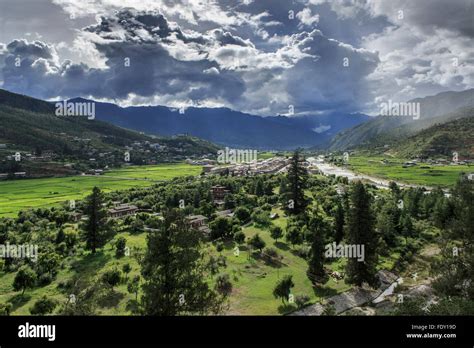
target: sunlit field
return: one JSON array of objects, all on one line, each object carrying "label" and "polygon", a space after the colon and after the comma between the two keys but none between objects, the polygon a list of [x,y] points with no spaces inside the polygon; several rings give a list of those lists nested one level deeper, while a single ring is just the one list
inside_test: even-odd
[{"label": "sunlit field", "polygon": [[175,177],[201,174],[201,167],[184,164],[165,164],[153,166],[136,166],[108,171],[102,176],[79,176],[39,179],[23,179],[0,182],[0,217],[6,217],[15,216],[22,209],[45,207],[50,207],[72,199],[81,199],[88,195],[94,186],[100,187],[104,192],[152,185],[156,181],[170,180]]}]

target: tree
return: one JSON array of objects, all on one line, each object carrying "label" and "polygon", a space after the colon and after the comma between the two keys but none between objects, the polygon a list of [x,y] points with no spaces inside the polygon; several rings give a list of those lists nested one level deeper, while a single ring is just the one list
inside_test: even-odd
[{"label": "tree", "polygon": [[376,266],[378,257],[377,254],[377,248],[378,238],[374,230],[374,220],[370,206],[371,198],[363,183],[357,181],[352,187],[350,195],[350,208],[348,216],[347,236],[348,244],[355,245],[364,245],[364,261],[358,261],[358,258],[353,257],[348,259],[346,269],[347,279],[348,283],[354,284],[361,286],[364,281],[373,286],[376,284]]},{"label": "tree", "polygon": [[94,254],[97,249],[103,247],[107,240],[108,229],[107,222],[107,214],[105,209],[103,206],[104,201],[103,194],[98,187],[94,187],[91,195],[86,198],[84,211],[87,216],[87,220],[83,226],[83,237],[86,243],[86,249],[91,250]]},{"label": "tree", "polygon": [[23,290],[22,291],[22,295],[23,295],[26,289],[29,288],[33,288],[35,285],[36,279],[36,275],[34,271],[28,266],[22,266],[18,271],[14,279],[13,283],[13,287],[15,291]]},{"label": "tree", "polygon": [[308,203],[304,193],[308,176],[307,170],[303,165],[303,160],[299,150],[296,150],[291,158],[288,172],[287,177],[288,186],[285,195],[286,205],[284,203],[285,211],[290,214],[298,214],[302,212],[306,207]]},{"label": "tree", "polygon": [[145,226],[144,222],[140,219],[137,218],[132,221],[130,225],[130,228],[132,232],[138,234],[138,233],[142,233],[145,227]]},{"label": "tree", "polygon": [[289,299],[289,296],[291,292],[291,288],[295,287],[294,286],[291,275],[285,275],[282,279],[278,281],[273,291],[273,296],[276,298],[281,298],[281,299],[283,303]]},{"label": "tree", "polygon": [[239,231],[234,234],[234,241],[239,244],[243,244],[245,240],[245,233],[243,231]]},{"label": "tree", "polygon": [[227,297],[231,294],[232,290],[233,287],[228,274],[222,274],[217,277],[216,282],[215,288],[217,292],[221,294],[222,296]]},{"label": "tree", "polygon": [[303,242],[303,238],[302,234],[297,226],[293,225],[288,227],[286,235],[286,240],[293,246],[299,244],[301,244]]},{"label": "tree", "polygon": [[250,219],[251,214],[249,210],[245,207],[241,206],[234,211],[234,216],[239,219],[240,222],[241,220],[241,223],[245,223],[249,221]]},{"label": "tree", "polygon": [[263,179],[260,177],[258,177],[256,181],[255,188],[255,195],[259,197],[263,196],[264,194],[264,186]]},{"label": "tree", "polygon": [[7,303],[3,304],[0,303],[0,316],[9,316],[11,312],[13,305],[11,303]]},{"label": "tree", "polygon": [[340,199],[338,199],[335,211],[333,216],[334,218],[335,235],[334,240],[336,244],[340,244],[344,237],[344,227],[345,217],[343,205]]},{"label": "tree", "polygon": [[472,300],[474,297],[474,284],[473,280],[474,258],[474,182],[465,178],[461,178],[456,184],[452,192],[453,215],[447,223],[447,227],[442,233],[441,237],[445,246],[442,250],[442,258],[432,264],[432,271],[437,277],[433,284],[435,290],[439,296],[448,297],[456,297],[463,299],[470,300],[472,306]]},{"label": "tree", "polygon": [[255,224],[256,225],[260,227],[265,227],[270,225],[271,223],[270,217],[268,212],[263,210],[259,208],[256,208],[252,214],[251,217]]},{"label": "tree", "polygon": [[224,243],[223,243],[220,241],[216,243],[216,251],[220,253],[224,250]]},{"label": "tree", "polygon": [[124,237],[120,236],[115,243],[115,246],[116,250],[115,254],[117,258],[123,257],[125,255],[126,245],[126,240]]},{"label": "tree", "polygon": [[[396,238],[399,233],[400,211],[394,201],[388,201],[383,207],[377,218],[377,229],[380,234],[384,240],[390,247],[394,247],[396,243]],[[408,214],[405,215],[408,216]]]},{"label": "tree", "polygon": [[391,192],[392,196],[393,197],[395,202],[398,202],[401,196],[401,192],[399,187],[396,182],[392,181],[389,184],[389,188]]},{"label": "tree", "polygon": [[232,232],[232,225],[231,220],[225,217],[218,217],[210,224],[211,234],[211,239],[225,238],[231,236]]},{"label": "tree", "polygon": [[59,255],[52,251],[48,251],[50,252],[40,254],[36,267],[37,271],[37,275],[39,276],[43,274],[48,274],[51,278],[55,276],[58,268],[61,262],[61,259]]},{"label": "tree", "polygon": [[329,229],[329,223],[319,214],[316,211],[313,216],[310,220],[308,228],[312,235],[312,242],[310,255],[309,266],[307,271],[307,275],[310,280],[314,282],[324,279],[325,275],[324,265],[325,257],[325,242]]},{"label": "tree", "polygon": [[283,235],[283,231],[281,227],[277,226],[272,226],[270,229],[270,233],[272,238],[277,242],[279,238],[281,238]]},{"label": "tree", "polygon": [[57,233],[55,241],[56,244],[59,244],[65,240],[65,233],[63,228],[60,228]]},{"label": "tree", "polygon": [[140,279],[141,279],[139,275],[137,275],[127,283],[127,291],[132,294],[135,294],[135,301],[139,300],[138,299],[138,292],[140,288]]},{"label": "tree", "polygon": [[204,314],[210,311],[216,312],[220,311],[222,300],[218,293],[209,288],[206,272],[206,266],[201,246],[201,236],[192,229],[186,221],[183,212],[174,209],[163,212],[164,219],[160,224],[159,228],[148,232],[147,239],[147,250],[143,259],[141,272],[145,282],[142,286],[143,294],[141,301],[143,312],[147,315],[154,315],[171,316],[196,313]]},{"label": "tree", "polygon": [[255,248],[255,249],[259,249],[260,254],[266,245],[265,241],[261,238],[259,234],[257,233],[249,240],[248,244]]},{"label": "tree", "polygon": [[411,218],[408,214],[404,213],[402,213],[400,220],[400,226],[401,232],[403,236],[408,237],[413,235],[413,229],[414,231],[413,224]]},{"label": "tree", "polygon": [[34,303],[33,307],[29,310],[32,315],[45,315],[53,312],[57,305],[57,301],[56,301],[52,299],[48,299],[45,295],[38,300]]},{"label": "tree", "polygon": [[128,278],[128,275],[131,271],[132,269],[129,263],[127,263],[122,266],[122,272],[125,273],[125,279],[127,282]]},{"label": "tree", "polygon": [[118,285],[120,283],[121,279],[121,272],[117,269],[111,269],[113,270],[109,270],[104,273],[103,273],[101,278],[102,282],[110,287],[112,291],[114,290],[114,286]]}]

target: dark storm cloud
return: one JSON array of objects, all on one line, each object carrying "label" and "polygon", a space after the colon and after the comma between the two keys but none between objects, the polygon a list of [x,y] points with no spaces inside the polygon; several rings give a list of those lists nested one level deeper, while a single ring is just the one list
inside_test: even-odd
[{"label": "dark storm cloud", "polygon": [[[258,1],[218,0],[214,1],[164,0],[99,0],[88,2],[72,0],[0,1],[7,4],[12,18],[0,12],[0,28],[7,28],[8,35],[0,35],[0,77],[0,87],[44,98],[81,96],[113,100],[124,103],[143,104],[227,106],[235,109],[266,115],[285,113],[292,104],[297,114],[329,110],[361,110],[372,107],[377,100],[389,98],[402,100],[450,89],[465,89],[474,86],[474,46],[472,42],[473,26],[469,16],[472,10],[472,0],[453,0],[447,5],[442,0],[398,1],[361,0],[357,1],[338,0]],[[11,37],[15,25],[28,21],[28,28],[39,33],[24,34],[20,29],[17,36]],[[23,12],[31,21],[19,18]],[[398,19],[399,10],[403,11],[403,20]],[[17,58],[21,56],[21,66],[16,66]],[[26,3],[30,4],[25,11],[20,10]],[[460,61],[453,69],[452,60]],[[27,37],[28,41],[11,39]],[[347,57],[348,66],[342,65]]]},{"label": "dark storm cloud", "polygon": [[[217,67],[216,63],[203,59],[179,60],[172,56],[164,45],[185,44],[193,43],[199,45],[211,43],[211,37],[206,38],[194,35],[186,35],[177,27],[171,27],[165,17],[158,13],[146,13],[129,10],[122,10],[113,18],[102,18],[99,24],[87,27],[84,31],[97,34],[96,48],[106,60],[107,69],[92,69],[82,64],[73,64],[69,61],[59,64],[52,48],[41,42],[37,41],[30,43],[24,40],[14,41],[6,46],[6,53],[3,54],[5,63],[3,69],[4,87],[24,93],[31,93],[38,97],[49,98],[57,96],[70,97],[76,95],[91,95],[98,98],[125,99],[130,92],[147,98],[157,94],[164,95],[187,94],[189,99],[199,101],[211,98],[221,98],[230,102],[239,97],[245,88],[241,79],[231,72],[223,72],[219,74],[209,74],[204,71]],[[218,36],[221,41],[233,39],[235,43],[246,44],[222,32]],[[14,59],[21,54],[21,66],[15,66]]]}]

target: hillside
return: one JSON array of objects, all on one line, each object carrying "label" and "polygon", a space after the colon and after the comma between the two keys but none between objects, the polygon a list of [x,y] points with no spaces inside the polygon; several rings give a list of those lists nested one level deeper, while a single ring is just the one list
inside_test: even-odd
[{"label": "hillside", "polygon": [[[29,169],[37,172],[41,166],[43,168],[52,166],[56,168],[52,172],[57,172],[59,162],[62,169],[65,162],[73,162],[76,168],[81,161],[85,162],[90,167],[116,166],[124,163],[124,152],[128,149],[132,154],[130,162],[136,164],[156,163],[176,159],[183,159],[189,156],[200,156],[210,153],[216,153],[217,147],[211,143],[196,138],[184,136],[170,138],[150,136],[115,126],[99,120],[89,120],[85,117],[63,117],[54,115],[54,106],[47,102],[0,90],[0,145],[0,172],[8,172],[13,169],[17,171]],[[14,164],[7,156],[12,156],[16,152],[20,152],[25,160],[28,153],[41,159],[46,152],[50,155],[46,158],[35,161],[22,161]]]},{"label": "hillside", "polygon": [[421,131],[415,135],[407,137],[394,146],[390,152],[395,154],[400,157],[408,158],[413,157],[422,157],[445,156],[451,158],[454,151],[458,152],[460,159],[465,158],[474,158],[474,108],[470,108],[469,116],[444,123],[435,125],[427,129]]},{"label": "hillside", "polygon": [[468,118],[473,116],[474,112],[474,108],[461,108],[457,110],[438,117],[428,119],[420,120],[418,122],[406,124],[396,127],[381,134],[374,136],[358,147],[362,149],[366,149],[380,153],[387,151],[387,147],[394,147],[407,142],[409,137],[415,137],[418,133],[431,128],[431,127],[454,121],[455,120]]},{"label": "hillside", "polygon": [[420,103],[420,117],[417,121],[409,117],[396,117],[378,116],[369,121],[339,133],[332,140],[329,148],[334,151],[355,148],[365,145],[371,147],[380,145],[381,142],[389,143],[398,139],[430,127],[435,124],[449,121],[463,116],[458,114],[463,112],[464,108],[474,107],[474,89],[470,89],[462,92],[445,92],[432,96],[410,100],[409,102],[413,102]]}]

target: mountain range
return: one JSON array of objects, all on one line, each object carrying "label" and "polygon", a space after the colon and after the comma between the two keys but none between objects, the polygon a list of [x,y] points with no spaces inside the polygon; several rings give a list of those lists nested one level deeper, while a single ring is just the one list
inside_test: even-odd
[{"label": "mountain range", "polygon": [[[55,117],[55,104],[0,89],[0,142],[12,143],[28,148],[39,147],[59,152],[72,147],[69,141],[58,134],[91,138],[97,148],[107,150],[115,146],[124,147],[135,141],[150,141],[162,144],[176,150],[173,155],[180,154],[201,155],[214,152],[218,147],[212,144],[242,148],[287,150],[299,147],[335,151],[359,148],[380,149],[384,152],[387,146],[407,156],[442,148],[438,142],[456,135],[448,134],[460,126],[467,137],[466,144],[469,144],[469,122],[461,120],[474,116],[474,89],[460,92],[446,92],[409,101],[420,105],[420,118],[383,116],[371,117],[361,114],[345,114],[333,113],[324,115],[260,117],[224,108],[191,108],[181,111],[162,106],[121,107],[115,104],[98,102],[76,97],[69,102],[95,102],[95,120],[91,121],[84,118]],[[424,137],[423,146],[418,141],[417,134]],[[456,146],[469,154],[469,147]],[[177,143],[172,137],[178,136],[183,141]],[[403,143],[419,144],[415,147]],[[428,130],[434,127],[433,134]],[[451,150],[446,147],[445,152]],[[183,147],[184,151],[177,148]]]},{"label": "mountain range", "polygon": [[[179,110],[161,106],[122,107],[109,103],[94,102],[96,109],[96,119],[108,122],[121,127],[135,130],[149,134],[168,136],[179,134],[187,134],[207,140],[220,145],[239,148],[266,149],[286,150],[298,147],[309,147],[313,146],[324,147],[334,135],[340,131],[367,121],[369,116],[361,114],[348,114],[334,113],[323,115],[295,116],[274,116],[264,117],[252,115],[224,108],[188,108],[181,114]],[[75,98],[70,102],[90,102],[90,100]]]}]

